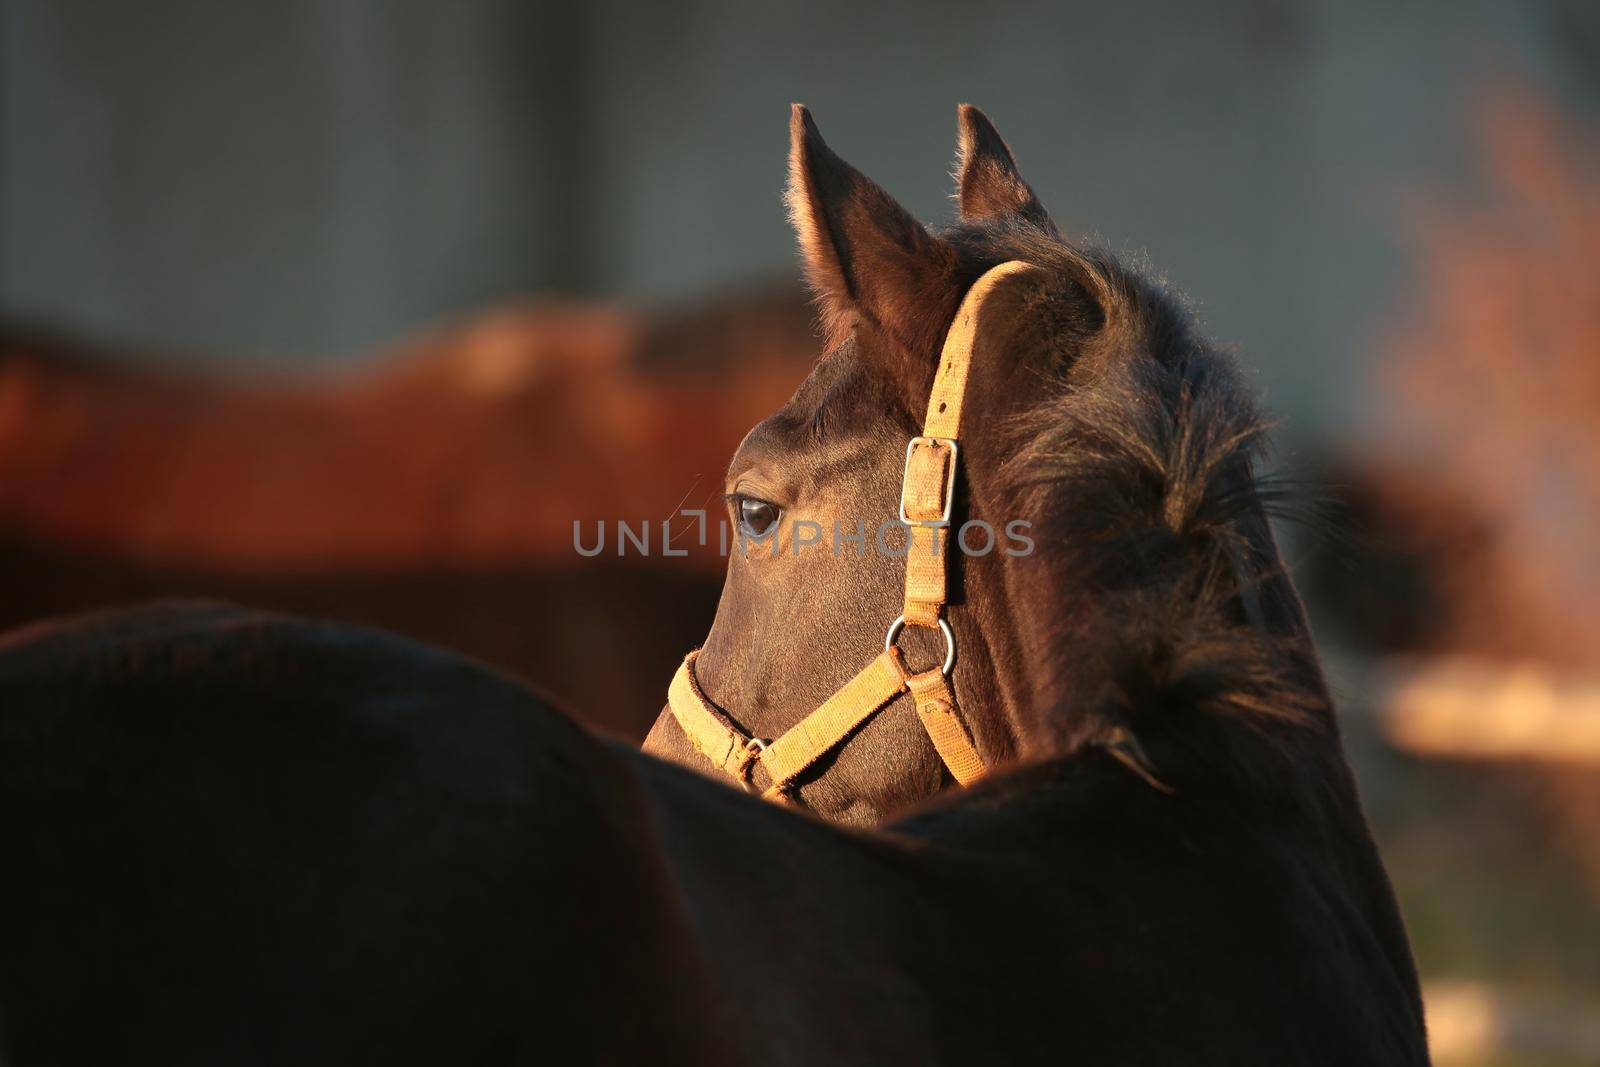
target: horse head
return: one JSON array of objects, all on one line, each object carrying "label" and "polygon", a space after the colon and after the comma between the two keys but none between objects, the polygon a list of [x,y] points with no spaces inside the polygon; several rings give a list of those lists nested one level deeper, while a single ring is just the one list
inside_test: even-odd
[{"label": "horse head", "polygon": [[[792,110],[788,204],[825,337],[821,359],[787,404],[751,430],[731,460],[724,488],[735,537],[717,616],[693,667],[693,695],[729,730],[726,769],[751,779],[767,742],[794,728],[894,645],[908,677],[949,666],[950,707],[959,708],[954,733],[988,769],[1090,743],[1107,745],[1139,773],[1160,785],[1135,726],[1108,709],[1106,693],[1084,694],[1073,660],[1099,653],[1074,641],[1104,631],[1105,614],[1162,581],[1162,570],[1192,574],[1179,596],[1208,598],[1264,635],[1295,641],[1306,635],[1299,604],[1281,571],[1250,460],[1264,428],[1224,357],[1190,332],[1187,314],[1172,295],[1103,254],[1065,242],[996,130],[975,107],[959,109],[958,222],[936,235],[825,145],[808,111]],[[833,820],[872,825],[951,784],[953,761],[924,723],[918,694],[890,681],[887,702],[848,722],[775,792]],[[961,328],[968,329],[956,402],[963,406],[959,450],[939,472],[946,475],[941,611],[896,627],[912,600],[907,574],[923,544],[904,520],[915,444],[944,409],[951,351]],[[710,773],[724,752],[709,753],[668,707],[647,737],[645,750]],[[1309,649],[1299,661],[1314,691],[1322,685]],[[1286,685],[1285,715],[1301,708]]]}]

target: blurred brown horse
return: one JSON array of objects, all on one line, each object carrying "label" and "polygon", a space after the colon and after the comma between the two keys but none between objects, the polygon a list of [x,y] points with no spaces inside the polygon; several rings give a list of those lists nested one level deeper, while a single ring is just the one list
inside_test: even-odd
[{"label": "blurred brown horse", "polygon": [[[606,553],[583,559],[573,549],[573,522],[582,522],[588,544],[597,523],[656,524],[715,495],[717,474],[748,425],[780,403],[814,358],[809,315],[797,288],[750,291],[691,306],[641,311],[610,305],[547,301],[490,310],[367,358],[338,373],[210,376],[174,363],[110,355],[13,327],[0,340],[0,627],[141,598],[205,596],[382,626],[486,660],[538,684],[589,721],[636,740],[645,735],[664,674],[712,617],[723,560],[686,537],[677,556]],[[643,670],[609,671],[594,653],[607,640],[627,643]]]},{"label": "blurred brown horse", "polygon": [[[850,832],[583,733],[514,686],[456,659],[371,634],[220,609],[163,609],[18,634],[0,655],[0,846],[14,873],[0,884],[0,988],[9,1052],[16,1063],[100,1062],[135,1049],[149,1060],[311,1063],[836,1063],[1415,1064],[1427,1061],[1416,975],[1393,896],[1364,822],[1298,602],[1281,569],[1251,465],[1263,425],[1226,358],[1199,338],[1173,298],[1108,257],[1063,243],[987,120],[963,108],[959,225],[936,237],[828,149],[801,108],[792,117],[791,205],[830,334],[829,352],[791,401],[744,442],[726,485],[744,522],[874,518],[893,508],[906,438],[917,432],[943,334],[969,284],[999,262],[1026,262],[988,296],[967,388],[958,517],[1031,523],[1037,552],[966,557],[950,619],[963,651],[954,681],[991,778],[928,804],[943,778],[909,710],[892,704],[799,786],[799,801],[821,812],[862,820],[925,802],[881,832]],[[899,599],[899,564],[883,555],[787,552],[735,557],[699,675],[708,696],[764,734],[779,733],[874,654]]]}]

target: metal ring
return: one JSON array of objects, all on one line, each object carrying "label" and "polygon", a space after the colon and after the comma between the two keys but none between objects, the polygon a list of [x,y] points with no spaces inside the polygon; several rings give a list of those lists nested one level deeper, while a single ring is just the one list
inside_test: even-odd
[{"label": "metal ring", "polygon": [[[955,658],[955,639],[947,621],[941,617],[937,622],[938,627],[944,636],[946,652],[940,672],[948,677],[952,669]],[[896,639],[907,623],[903,614],[890,623],[886,636],[884,646],[886,652],[894,647]]]}]

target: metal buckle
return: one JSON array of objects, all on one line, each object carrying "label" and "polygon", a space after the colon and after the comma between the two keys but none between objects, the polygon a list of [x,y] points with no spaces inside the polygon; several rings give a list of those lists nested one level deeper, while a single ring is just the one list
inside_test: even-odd
[{"label": "metal buckle", "polygon": [[[941,669],[942,674],[949,677],[955,658],[955,637],[945,618],[938,618],[937,624],[945,639],[946,653]],[[891,623],[886,634],[884,646],[886,652],[894,647],[896,639],[907,623],[903,613]]]},{"label": "metal buckle", "polygon": [[[952,512],[955,480],[959,451],[956,439],[924,436],[915,436],[908,442],[902,476],[902,490],[899,508],[899,518],[902,523],[912,526],[937,527],[949,525]],[[918,443],[947,446],[950,452],[943,495],[943,507],[941,517],[936,520],[913,520],[906,513],[906,490],[912,454]]]}]

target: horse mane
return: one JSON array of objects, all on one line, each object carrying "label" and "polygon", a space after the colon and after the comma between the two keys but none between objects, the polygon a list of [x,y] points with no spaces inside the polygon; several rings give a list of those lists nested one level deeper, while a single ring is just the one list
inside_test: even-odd
[{"label": "horse mane", "polygon": [[1217,772],[1302,791],[1308,761],[1323,767],[1337,752],[1329,697],[1304,625],[1264,619],[1260,609],[1267,583],[1284,579],[1281,561],[1266,532],[1266,516],[1289,514],[1289,486],[1257,474],[1270,427],[1230,355],[1202,339],[1183,300],[1162,281],[1126,267],[1106,250],[1077,248],[1031,226],[1014,222],[957,228],[946,237],[982,263],[1022,258],[1047,272],[1040,296],[1022,310],[1043,327],[1053,357],[1037,401],[1007,422],[1007,456],[999,478],[1017,513],[1034,518],[1034,536],[1052,552],[1066,554],[1073,609],[1051,613],[1059,620],[1054,640],[1071,650],[1060,675],[1049,680],[1033,742],[1044,753],[1109,742],[1158,784],[1175,764],[1204,765],[1208,779]]}]

